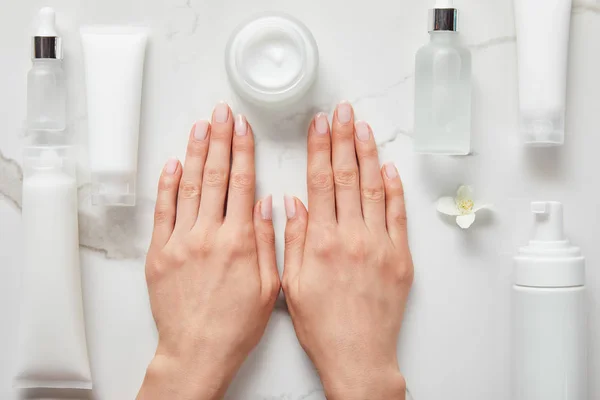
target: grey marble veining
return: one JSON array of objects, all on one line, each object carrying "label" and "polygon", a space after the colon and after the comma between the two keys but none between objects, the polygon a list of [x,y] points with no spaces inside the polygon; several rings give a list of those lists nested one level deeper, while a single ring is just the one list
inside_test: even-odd
[{"label": "grey marble veining", "polygon": [[[277,395],[260,397],[255,400],[325,400],[324,394],[322,389],[318,388],[319,389],[313,389],[305,393],[299,394],[290,394],[292,393]],[[233,398],[226,397],[227,400],[233,400]]]},{"label": "grey marble veining", "polygon": [[596,3],[590,3],[590,1],[579,1],[575,0],[573,3],[573,12],[576,13],[587,13],[585,12],[594,13],[600,13],[600,4]]},{"label": "grey marble veining", "polygon": [[0,195],[7,201],[20,210],[22,198],[22,185],[23,175],[21,167],[16,161],[5,156],[0,149]]},{"label": "grey marble veining", "polygon": [[[144,244],[140,244],[135,222],[141,214],[147,217],[154,201],[147,199],[139,199],[141,203],[135,209],[112,209],[104,210],[85,206],[85,201],[81,201],[82,207],[79,214],[80,228],[80,244],[82,248],[102,254],[108,258],[123,259],[136,259],[145,256]],[[0,151],[0,194],[17,208],[21,208],[21,196],[23,173],[18,161],[5,157]],[[306,126],[314,114],[322,110],[329,110],[335,108],[335,100],[331,100],[314,105],[308,104],[303,110],[285,114],[273,120],[270,124],[274,131],[289,131]],[[395,82],[380,90],[360,95],[350,101],[358,108],[362,102],[379,100],[394,95],[394,91],[414,78],[414,73],[410,73]],[[393,142],[401,136],[411,137],[411,131],[401,127],[395,127],[388,133],[376,133],[377,145],[382,148]],[[514,43],[515,36],[502,36],[469,46],[475,52],[485,50],[495,46]],[[88,119],[84,114],[70,120],[70,126],[80,126],[86,123]],[[279,150],[278,165],[282,165],[290,148],[283,147]],[[80,199],[88,199],[88,185],[83,183],[80,187]],[[182,7],[192,10],[191,2],[187,1]],[[595,10],[595,7],[581,6],[585,10]],[[260,145],[260,136],[257,136],[257,145]],[[172,36],[179,32],[172,32]]]},{"label": "grey marble veining", "polygon": [[[80,204],[79,218],[80,234],[80,246],[85,249],[102,254],[110,259],[137,259],[145,256],[144,244],[139,243],[136,220],[140,218],[147,218],[153,204],[151,201],[138,197],[138,206],[131,208],[113,208],[107,209],[97,208],[86,205],[89,201],[89,185],[83,184],[78,189]],[[22,169],[17,161],[6,157],[0,151],[0,196],[13,205],[17,210],[21,211],[23,174]]]}]

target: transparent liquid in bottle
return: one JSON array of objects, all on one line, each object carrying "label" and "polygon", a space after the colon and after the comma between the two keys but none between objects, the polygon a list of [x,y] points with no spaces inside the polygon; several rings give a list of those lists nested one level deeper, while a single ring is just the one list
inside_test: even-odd
[{"label": "transparent liquid in bottle", "polygon": [[471,150],[470,142],[471,130],[471,55],[468,49],[460,45],[458,33],[454,32],[430,32],[431,41],[419,50],[416,57],[415,82],[415,135],[414,144],[416,153],[451,155],[468,155]]},{"label": "transparent liquid in bottle", "polygon": [[28,72],[27,95],[27,128],[31,130],[62,131],[66,129],[66,86],[63,69],[60,60],[52,59],[45,59],[43,60],[34,60],[32,69]]}]

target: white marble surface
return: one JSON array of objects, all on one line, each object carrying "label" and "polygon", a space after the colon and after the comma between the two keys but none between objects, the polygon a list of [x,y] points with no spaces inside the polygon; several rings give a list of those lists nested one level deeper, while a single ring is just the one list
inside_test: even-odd
[{"label": "white marble surface", "polygon": [[[509,400],[509,321],[511,258],[517,247],[528,239],[528,201],[535,199],[558,199],[566,204],[566,225],[570,238],[582,247],[588,259],[590,337],[600,337],[600,257],[598,216],[600,192],[597,174],[600,137],[597,124],[600,60],[596,38],[600,37],[600,8],[595,1],[575,0],[572,23],[566,146],[553,150],[525,151],[516,132],[517,118],[516,54],[511,0],[455,0],[462,9],[463,40],[473,49],[474,85],[473,156],[461,158],[417,157],[411,150],[413,102],[413,67],[415,51],[428,39],[426,28],[427,1],[413,0],[186,0],[1,0],[0,5],[0,120],[3,126],[0,143],[0,399],[43,396],[39,393],[19,393],[10,387],[17,335],[19,279],[24,252],[20,219],[21,153],[25,140],[22,125],[25,111],[26,73],[29,67],[29,24],[39,7],[50,4],[57,9],[60,28],[64,34],[69,93],[69,128],[80,147],[81,217],[81,252],[86,323],[94,382],[93,399],[122,400],[133,399],[155,346],[156,334],[148,303],[143,268],[157,177],[164,161],[173,154],[182,157],[189,128],[194,120],[207,117],[218,100],[228,100],[236,112],[246,113],[257,135],[259,195],[274,193],[278,238],[282,239],[284,220],[281,195],[289,192],[305,199],[305,127],[316,110],[332,111],[337,100],[348,99],[354,103],[358,117],[372,123],[383,160],[395,160],[405,181],[410,222],[410,237],[416,268],[416,278],[400,343],[400,364],[416,400]],[[138,208],[103,210],[90,207],[86,184],[86,118],[81,51],[77,29],[87,23],[147,24],[153,31],[147,56],[140,149]],[[239,22],[256,13],[270,10],[287,12],[303,20],[314,33],[321,51],[320,77],[312,97],[303,105],[270,116],[245,106],[230,90],[223,66],[224,48],[229,34]],[[282,307],[276,309],[263,341],[243,367],[227,395],[231,400],[315,400],[324,398],[316,374],[298,344],[289,318]],[[436,215],[433,203],[439,196],[449,194],[461,183],[473,184],[482,200],[496,204],[494,214],[478,221],[467,233]],[[600,376],[600,345],[592,340],[589,353],[590,377]],[[590,379],[590,399],[600,399],[600,380]]]}]

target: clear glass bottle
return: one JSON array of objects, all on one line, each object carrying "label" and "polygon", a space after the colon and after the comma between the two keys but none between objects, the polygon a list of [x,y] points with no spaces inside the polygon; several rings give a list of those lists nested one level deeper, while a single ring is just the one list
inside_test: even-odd
[{"label": "clear glass bottle", "polygon": [[47,7],[40,10],[38,31],[32,41],[32,69],[28,72],[27,87],[27,129],[37,131],[62,131],[66,129],[66,83],[62,66],[62,43],[55,30],[55,14],[53,9]]},{"label": "clear glass bottle", "polygon": [[461,45],[457,29],[458,10],[452,7],[452,1],[440,1],[430,12],[430,42],[417,51],[415,73],[415,132],[414,145],[416,153],[450,155],[466,155],[470,153],[471,119],[471,54],[469,49]]}]

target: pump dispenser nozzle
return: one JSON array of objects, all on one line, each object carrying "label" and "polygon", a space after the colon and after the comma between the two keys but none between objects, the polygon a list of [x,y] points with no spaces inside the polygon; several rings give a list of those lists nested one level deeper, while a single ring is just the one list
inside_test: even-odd
[{"label": "pump dispenser nozzle", "polygon": [[534,232],[533,241],[564,241],[563,208],[562,204],[558,202],[531,202],[531,210],[535,215]]},{"label": "pump dispenser nozzle", "polygon": [[560,202],[552,201],[531,202],[531,211],[534,215],[533,236],[528,245],[519,249],[519,252],[515,259],[515,284],[520,286],[535,287],[572,287],[583,285],[585,281],[585,262],[580,249],[570,243],[564,232],[563,215],[563,206]]}]

